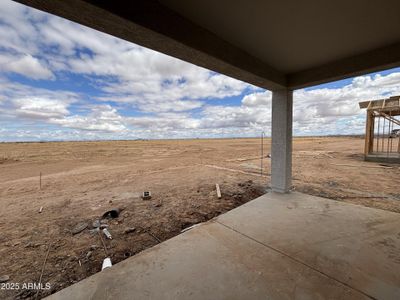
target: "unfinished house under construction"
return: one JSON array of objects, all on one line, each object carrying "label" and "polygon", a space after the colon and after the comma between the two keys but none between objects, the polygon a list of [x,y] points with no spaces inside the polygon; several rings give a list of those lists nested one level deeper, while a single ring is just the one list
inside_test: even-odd
[{"label": "unfinished house under construction", "polygon": [[360,102],[359,105],[361,109],[367,108],[365,143],[365,159],[371,161],[400,163],[400,96],[394,96],[387,99],[383,99]]}]

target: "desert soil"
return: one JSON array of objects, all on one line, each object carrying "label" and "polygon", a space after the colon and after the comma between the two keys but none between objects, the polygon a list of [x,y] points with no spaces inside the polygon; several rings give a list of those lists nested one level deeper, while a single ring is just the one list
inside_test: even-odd
[{"label": "desert soil", "polygon": [[[260,139],[222,139],[216,140],[115,141],[95,142],[15,143],[0,143],[0,276],[9,275],[8,284],[19,283],[39,282],[45,260],[42,283],[50,283],[51,289],[40,291],[39,298],[55,292],[100,271],[105,252],[99,235],[93,228],[93,223],[109,210],[115,208],[122,210],[118,218],[105,220],[113,239],[108,240],[103,237],[107,252],[114,264],[176,235],[189,226],[206,221],[257,197],[268,191],[270,179],[270,158],[263,158],[264,169],[261,177],[260,166]],[[377,163],[363,161],[363,138],[296,138],[294,142],[293,165],[293,189],[305,193],[396,212],[400,213],[400,165],[385,166]],[[36,296],[36,290],[0,290],[0,299],[32,298]],[[73,235],[74,228],[82,223],[89,225],[81,232]],[[151,191],[151,200],[141,200],[142,191]],[[218,200],[215,187],[216,182],[221,186],[222,198]],[[270,152],[270,140],[266,140],[264,155]]]}]

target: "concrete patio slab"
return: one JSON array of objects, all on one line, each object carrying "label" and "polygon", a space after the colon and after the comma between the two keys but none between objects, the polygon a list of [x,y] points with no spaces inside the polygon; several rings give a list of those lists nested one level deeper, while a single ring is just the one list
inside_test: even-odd
[{"label": "concrete patio slab", "polygon": [[217,218],[158,245],[84,280],[53,295],[49,299],[397,299],[400,294],[400,215],[297,193],[283,195],[271,193],[256,199]]},{"label": "concrete patio slab", "polygon": [[271,248],[311,267],[372,297],[379,299],[399,299],[400,295],[400,215],[396,213],[315,197],[299,193],[289,194],[269,194],[248,203],[218,218],[217,221],[226,226],[266,245]]}]

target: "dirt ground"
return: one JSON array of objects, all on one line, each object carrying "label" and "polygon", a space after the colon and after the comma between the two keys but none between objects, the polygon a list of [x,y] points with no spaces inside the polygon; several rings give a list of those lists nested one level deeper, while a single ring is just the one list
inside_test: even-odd
[{"label": "dirt ground", "polygon": [[[41,283],[50,283],[51,288],[40,290],[39,298],[46,296],[100,271],[105,252],[99,233],[93,230],[93,223],[109,210],[115,208],[122,210],[118,218],[104,220],[113,239],[109,240],[103,237],[107,252],[114,264],[175,235],[191,225],[206,221],[265,193],[270,181],[270,157],[263,160],[264,169],[262,177],[260,170],[260,139],[221,139],[215,140],[116,141],[95,142],[19,143],[0,143],[0,276],[9,275],[8,290],[0,289],[0,299],[16,299],[35,298],[37,291],[33,289],[21,289],[22,283],[39,283],[44,263]],[[310,194],[396,212],[400,212],[400,165],[385,166],[377,163],[363,161],[363,138],[296,138],[294,142],[293,165],[293,185],[295,190]],[[142,191],[150,190],[153,197],[149,200],[141,200]],[[88,226],[81,233],[73,234],[74,228],[82,223]],[[215,187],[216,182],[221,186],[222,198],[218,200]],[[268,139],[264,149],[264,154],[271,152]]]}]

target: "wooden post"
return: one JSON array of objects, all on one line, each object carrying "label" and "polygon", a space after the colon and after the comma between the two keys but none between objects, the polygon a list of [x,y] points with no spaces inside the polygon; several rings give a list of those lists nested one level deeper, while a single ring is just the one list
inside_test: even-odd
[{"label": "wooden post", "polygon": [[373,153],[374,146],[375,132],[375,116],[374,112],[371,111],[371,116],[370,132],[369,149],[369,153]]},{"label": "wooden post", "polygon": [[400,152],[400,136],[399,134],[398,141],[398,149],[397,150],[399,154]]},{"label": "wooden post", "polygon": [[366,126],[365,135],[365,147],[364,151],[365,155],[366,156],[371,153],[371,151],[373,144],[373,130],[372,132],[374,118],[372,112],[367,110]]},{"label": "wooden post", "polygon": [[221,198],[221,193],[219,185],[220,184],[216,184],[216,188],[218,200],[219,199]]}]

